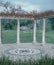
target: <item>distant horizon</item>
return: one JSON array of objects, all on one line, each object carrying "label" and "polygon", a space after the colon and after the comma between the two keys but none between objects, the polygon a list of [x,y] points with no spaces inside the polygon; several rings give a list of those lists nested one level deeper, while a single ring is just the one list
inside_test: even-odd
[{"label": "distant horizon", "polygon": [[34,0],[36,1],[32,0],[0,0],[1,1],[6,2],[7,1],[16,5],[18,5],[22,7],[22,9],[25,9],[23,10],[30,12],[28,11],[37,10],[35,11],[39,12],[50,10],[53,10],[54,12],[54,6],[53,8],[54,4],[54,0]]}]

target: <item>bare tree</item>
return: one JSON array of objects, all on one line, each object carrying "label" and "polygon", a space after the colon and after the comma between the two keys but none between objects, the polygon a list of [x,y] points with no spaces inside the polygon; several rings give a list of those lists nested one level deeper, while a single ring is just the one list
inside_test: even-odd
[{"label": "bare tree", "polygon": [[11,2],[4,2],[0,1],[0,6],[4,8],[2,12],[7,12],[5,13],[9,12],[9,8],[11,4],[9,3]]},{"label": "bare tree", "polygon": [[0,1],[0,6],[5,8],[3,10],[2,12],[7,13],[15,13],[17,10],[17,12],[21,10],[21,6],[17,6],[17,7],[9,2],[7,1],[8,2],[4,2]]}]

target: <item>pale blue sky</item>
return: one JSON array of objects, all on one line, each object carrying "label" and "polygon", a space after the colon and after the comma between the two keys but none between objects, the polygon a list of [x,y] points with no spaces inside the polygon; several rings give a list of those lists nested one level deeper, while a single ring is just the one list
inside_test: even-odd
[{"label": "pale blue sky", "polygon": [[54,0],[1,0],[4,1],[10,1],[11,3],[20,5],[23,9],[29,11],[34,10],[41,11],[50,10],[54,10]]}]

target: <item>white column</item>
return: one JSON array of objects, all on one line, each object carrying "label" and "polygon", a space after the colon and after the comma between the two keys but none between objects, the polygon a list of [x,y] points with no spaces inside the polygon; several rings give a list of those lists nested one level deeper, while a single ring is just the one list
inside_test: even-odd
[{"label": "white column", "polygon": [[34,33],[33,39],[33,43],[35,43],[35,45],[37,41],[36,40],[36,26],[37,20],[34,19],[34,31],[33,35]]},{"label": "white column", "polygon": [[17,44],[21,43],[20,42],[20,19],[18,17],[17,22]]},{"label": "white column", "polygon": [[0,19],[0,45],[1,43],[1,17]]},{"label": "white column", "polygon": [[45,29],[46,23],[46,19],[44,17],[43,22],[43,31],[42,38],[42,42],[44,45],[46,40],[45,39]]}]

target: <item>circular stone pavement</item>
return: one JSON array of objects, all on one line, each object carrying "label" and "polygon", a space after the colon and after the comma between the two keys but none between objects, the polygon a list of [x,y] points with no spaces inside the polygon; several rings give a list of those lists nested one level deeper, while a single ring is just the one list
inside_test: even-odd
[{"label": "circular stone pavement", "polygon": [[9,49],[5,51],[4,50],[5,56],[7,56],[12,57],[13,59],[13,57],[18,59],[19,58],[23,59],[26,58],[35,58],[40,57],[41,53],[41,51],[37,49],[30,49],[26,48],[28,49],[24,48],[21,48],[17,49]]},{"label": "circular stone pavement", "polygon": [[8,54],[15,55],[21,55],[26,56],[27,55],[31,55],[36,54],[34,55],[40,54],[40,50],[32,49],[25,49],[21,48],[19,49],[12,49],[8,51]]}]

